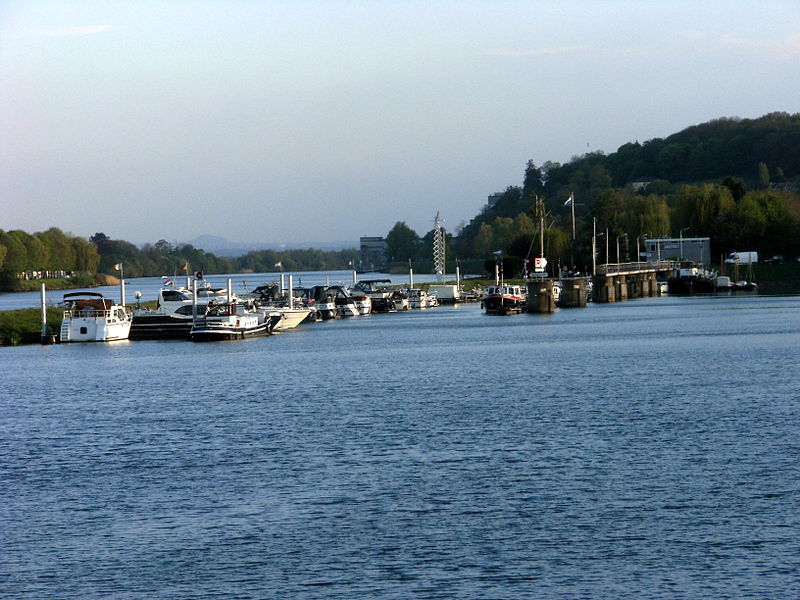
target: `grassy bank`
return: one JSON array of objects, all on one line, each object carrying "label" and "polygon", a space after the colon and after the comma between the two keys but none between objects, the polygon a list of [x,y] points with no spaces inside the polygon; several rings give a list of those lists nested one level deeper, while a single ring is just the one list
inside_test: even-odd
[{"label": "grassy bank", "polygon": [[[41,310],[37,308],[28,308],[11,311],[0,311],[0,345],[15,345],[31,343],[39,343],[41,339]],[[55,335],[59,333],[64,309],[54,308],[47,308],[47,335]]]}]

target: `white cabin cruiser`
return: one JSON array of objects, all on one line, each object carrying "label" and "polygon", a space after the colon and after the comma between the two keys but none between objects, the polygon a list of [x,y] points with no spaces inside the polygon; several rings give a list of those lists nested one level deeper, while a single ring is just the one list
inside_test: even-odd
[{"label": "white cabin cruiser", "polygon": [[354,297],[350,293],[347,288],[341,285],[333,285],[328,288],[329,292],[334,293],[334,301],[336,308],[337,316],[342,317],[349,317],[358,316],[361,314],[359,309],[356,304]]},{"label": "white cabin cruiser", "polygon": [[104,297],[101,293],[91,292],[73,292],[64,294],[63,303],[66,308],[61,325],[60,338],[61,343],[74,342],[125,340],[128,339],[131,327],[131,316],[122,305],[118,305],[111,300]]},{"label": "white cabin cruiser", "polygon": [[349,288],[349,290],[359,314],[364,315],[370,314],[372,310],[372,298],[364,291],[355,287]]},{"label": "white cabin cruiser", "polygon": [[352,288],[352,293],[356,293],[360,292],[367,295],[370,299],[371,305],[371,312],[395,312],[397,309],[395,303],[391,300],[395,290],[380,286],[383,284],[390,284],[392,280],[386,279],[375,279],[373,280],[362,280],[356,283]]},{"label": "white cabin cruiser", "polygon": [[309,299],[309,304],[313,304],[320,319],[325,320],[335,319],[337,316],[337,311],[335,299],[335,294],[329,290],[329,286],[321,285],[311,287],[308,291]]},{"label": "white cabin cruiser", "polygon": [[436,296],[428,293],[426,290],[419,288],[409,288],[407,291],[409,306],[413,309],[424,309],[438,306],[438,300]]}]

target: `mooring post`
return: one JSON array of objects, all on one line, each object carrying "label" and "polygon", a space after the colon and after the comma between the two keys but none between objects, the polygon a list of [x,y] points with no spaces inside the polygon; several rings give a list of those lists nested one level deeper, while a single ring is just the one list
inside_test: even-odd
[{"label": "mooring post", "polygon": [[46,298],[45,283],[41,283],[41,342],[46,344],[47,338],[47,321],[46,302]]}]

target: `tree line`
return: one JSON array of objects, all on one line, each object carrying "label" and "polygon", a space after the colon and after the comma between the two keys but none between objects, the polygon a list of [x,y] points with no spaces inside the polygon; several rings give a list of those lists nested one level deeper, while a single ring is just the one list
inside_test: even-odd
[{"label": "tree line", "polygon": [[0,285],[6,288],[16,279],[62,278],[73,273],[94,273],[100,261],[100,256],[97,247],[85,238],[65,234],[55,226],[45,231],[31,234],[21,230],[0,231]]},{"label": "tree line", "polygon": [[172,244],[162,239],[155,243],[148,243],[139,248],[128,241],[112,239],[102,232],[96,233],[88,239],[63,233],[60,229],[53,227],[44,232],[30,233],[20,230],[0,231],[0,289],[13,290],[20,279],[50,279],[79,278],[82,283],[97,273],[118,274],[120,265],[126,277],[171,276],[193,273],[269,272],[281,269],[289,271],[334,270],[349,268],[357,262],[357,250],[324,251],[315,249],[267,250],[254,251],[239,257],[220,257],[188,244]]}]

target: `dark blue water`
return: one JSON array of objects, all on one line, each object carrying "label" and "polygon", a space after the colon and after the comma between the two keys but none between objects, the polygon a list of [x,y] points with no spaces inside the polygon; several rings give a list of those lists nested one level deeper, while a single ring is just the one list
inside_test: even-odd
[{"label": "dark blue water", "polygon": [[800,297],[660,298],[560,311],[552,315],[484,316],[477,305],[320,323],[272,337],[217,344],[147,341],[100,344],[0,348],[0,597],[33,599],[248,598],[336,599],[531,598],[800,598]]}]

